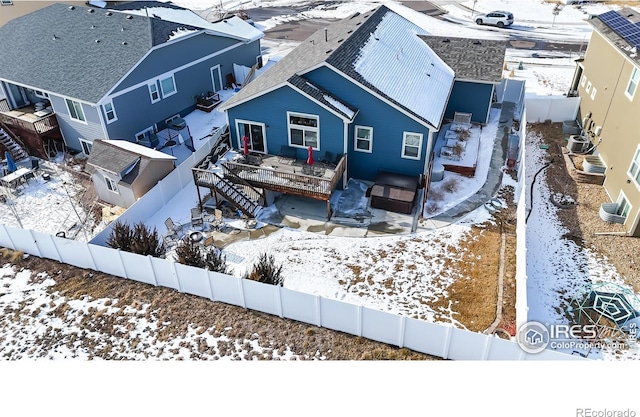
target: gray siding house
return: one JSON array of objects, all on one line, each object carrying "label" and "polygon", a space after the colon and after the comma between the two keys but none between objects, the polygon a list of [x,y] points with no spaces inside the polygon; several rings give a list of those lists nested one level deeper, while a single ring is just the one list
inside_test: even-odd
[{"label": "gray siding house", "polygon": [[94,140],[92,152],[87,162],[87,170],[91,175],[94,185],[101,200],[120,207],[128,208],[175,168],[175,157],[128,141],[120,140]]},{"label": "gray siding house", "polygon": [[253,67],[260,59],[260,39],[265,35],[250,24],[235,16],[211,24],[191,11],[168,3],[154,2],[131,2],[109,9],[74,5],[54,4],[13,20],[0,28],[0,94],[6,97],[0,108],[1,114],[9,118],[17,109],[23,114],[42,114],[41,108],[50,116],[54,114],[66,147],[89,155],[95,139],[123,139],[134,142],[143,140],[146,133],[164,129],[167,121],[175,116],[183,116],[196,108],[196,96],[224,88],[227,74],[233,73],[233,64]]}]

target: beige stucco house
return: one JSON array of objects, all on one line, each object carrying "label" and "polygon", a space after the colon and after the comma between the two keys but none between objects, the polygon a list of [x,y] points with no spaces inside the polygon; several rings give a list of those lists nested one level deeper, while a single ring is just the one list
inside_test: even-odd
[{"label": "beige stucco house", "polygon": [[87,163],[86,169],[90,174],[100,200],[122,207],[128,208],[175,168],[176,157],[124,140],[105,140],[95,139],[93,145],[92,151]]},{"label": "beige stucco house", "polygon": [[578,119],[595,149],[593,153],[600,158],[605,178],[603,185],[611,201],[604,202],[600,209],[600,217],[606,220],[621,223],[629,235],[640,236],[640,67],[640,13],[627,7],[617,11],[610,11],[588,20],[594,29],[584,59],[579,61],[569,95],[577,95],[581,98]]}]

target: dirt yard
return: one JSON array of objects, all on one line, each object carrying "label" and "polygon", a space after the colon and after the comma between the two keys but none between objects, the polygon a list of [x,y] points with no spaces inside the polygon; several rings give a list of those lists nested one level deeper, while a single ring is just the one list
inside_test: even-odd
[{"label": "dirt yard", "polygon": [[[598,212],[601,204],[610,201],[604,187],[600,185],[576,182],[569,173],[563,154],[566,150],[566,135],[562,131],[562,123],[539,123],[528,126],[529,133],[538,133],[542,139],[543,143],[548,144],[547,159],[551,164],[545,171],[546,180],[551,187],[551,191],[560,197],[565,196],[576,202],[566,208],[558,210],[558,215],[564,226],[569,230],[565,237],[572,240],[582,247],[589,248],[606,257],[617,269],[624,278],[627,284],[631,285],[637,293],[640,289],[640,270],[637,263],[637,256],[640,251],[640,239],[631,237],[601,234],[610,232],[619,233],[624,231],[623,225],[607,223],[600,219]],[[573,159],[579,167],[581,158],[577,157]]]}]

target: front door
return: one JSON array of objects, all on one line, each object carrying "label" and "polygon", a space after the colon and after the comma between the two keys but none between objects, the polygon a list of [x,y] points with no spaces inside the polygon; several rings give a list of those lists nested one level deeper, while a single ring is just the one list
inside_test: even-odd
[{"label": "front door", "polygon": [[261,123],[245,121],[236,121],[237,127],[237,135],[239,144],[238,148],[243,150],[244,144],[242,139],[245,135],[248,139],[249,149],[254,152],[262,153],[266,153],[265,129],[265,125]]},{"label": "front door", "polygon": [[219,91],[223,89],[222,79],[221,74],[220,65],[211,68],[211,75],[212,79],[213,91],[215,92]]}]

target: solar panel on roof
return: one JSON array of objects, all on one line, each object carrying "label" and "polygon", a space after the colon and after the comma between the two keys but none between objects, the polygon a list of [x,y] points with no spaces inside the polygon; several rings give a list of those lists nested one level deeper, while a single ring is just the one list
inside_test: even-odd
[{"label": "solar panel on roof", "polygon": [[640,48],[640,22],[635,24],[631,22],[621,15],[616,11],[608,11],[598,16],[599,19],[606,25],[634,46]]}]

